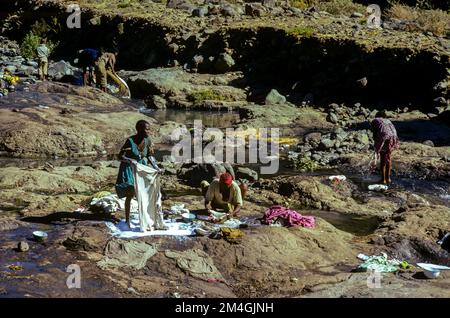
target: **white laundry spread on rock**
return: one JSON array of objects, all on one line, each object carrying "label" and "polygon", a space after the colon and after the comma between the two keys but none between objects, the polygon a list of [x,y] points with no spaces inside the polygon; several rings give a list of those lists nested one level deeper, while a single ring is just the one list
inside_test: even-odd
[{"label": "white laundry spread on rock", "polygon": [[160,188],[160,177],[157,170],[151,167],[140,164],[134,161],[131,164],[133,170],[135,183],[134,184],[136,197],[138,202],[139,212],[139,223],[141,231],[153,231],[164,227],[162,208],[162,204]]},{"label": "white laundry spread on rock", "polygon": [[175,222],[165,221],[164,225],[165,224],[168,228],[168,230],[158,230],[142,232],[140,229],[139,222],[136,217],[136,219],[131,219],[131,229],[125,221],[122,221],[117,224],[110,222],[105,222],[110,230],[113,237],[128,239],[150,236],[190,236],[195,234],[193,224],[187,224],[179,222]]},{"label": "white laundry spread on rock", "polygon": [[171,206],[170,210],[166,210],[167,214],[176,215],[181,215],[184,213],[190,213],[189,209],[185,208],[185,205],[181,203],[175,203],[175,204]]}]

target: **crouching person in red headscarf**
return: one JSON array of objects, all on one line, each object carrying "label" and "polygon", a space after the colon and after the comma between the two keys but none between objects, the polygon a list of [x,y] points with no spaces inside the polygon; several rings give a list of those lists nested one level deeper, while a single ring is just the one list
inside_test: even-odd
[{"label": "crouching person in red headscarf", "polygon": [[243,203],[242,197],[241,190],[238,184],[234,181],[232,176],[228,173],[221,174],[219,179],[214,179],[208,187],[205,196],[205,208],[208,210],[223,210],[227,213],[231,214],[231,216],[237,216],[240,210]]}]

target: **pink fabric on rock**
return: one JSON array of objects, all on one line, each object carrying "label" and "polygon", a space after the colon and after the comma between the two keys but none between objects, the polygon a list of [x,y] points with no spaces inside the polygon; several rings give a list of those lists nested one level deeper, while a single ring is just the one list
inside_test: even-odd
[{"label": "pink fabric on rock", "polygon": [[263,218],[262,223],[267,224],[271,224],[279,218],[285,219],[290,226],[301,226],[311,228],[315,226],[315,221],[314,217],[310,216],[303,216],[296,211],[287,208],[282,206],[276,205],[278,206],[273,206],[265,211],[265,214]]}]

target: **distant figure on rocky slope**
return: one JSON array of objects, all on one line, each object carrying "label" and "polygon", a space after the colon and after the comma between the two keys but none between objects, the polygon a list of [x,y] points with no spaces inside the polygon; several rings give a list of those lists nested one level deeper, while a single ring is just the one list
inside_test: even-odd
[{"label": "distant figure on rocky slope", "polygon": [[50,50],[47,46],[47,41],[45,38],[41,39],[40,45],[36,48],[36,53],[37,53],[39,69],[38,69],[40,80],[45,81],[48,77],[48,58],[50,54]]},{"label": "distant figure on rocky slope", "polygon": [[371,127],[374,137],[374,146],[375,154],[376,158],[380,158],[380,163],[381,179],[380,183],[385,184],[391,184],[391,157],[392,151],[399,147],[399,139],[395,128],[393,124],[389,119],[383,118],[377,114],[377,116],[371,123]]},{"label": "distant figure on rocky slope", "polygon": [[102,52],[96,63],[96,74],[97,84],[102,91],[106,92],[107,88],[107,84],[108,76],[115,82],[117,83],[119,87],[122,92],[126,89],[120,81],[117,76],[115,71],[115,67],[117,55],[117,53]]},{"label": "distant figure on rocky slope", "polygon": [[99,55],[99,52],[94,49],[89,48],[78,51],[78,64],[83,70],[83,85],[92,85],[94,82],[94,75],[95,63]]},{"label": "distant figure on rocky slope", "polygon": [[219,179],[214,179],[209,186],[206,181],[202,181],[202,187],[208,186],[205,196],[205,208],[208,210],[214,209],[219,209],[224,210],[225,213],[231,214],[231,216],[237,216],[242,206],[243,203],[240,186],[234,181],[232,175],[226,172],[221,174]]},{"label": "distant figure on rocky slope", "polygon": [[120,165],[117,179],[115,187],[119,198],[126,198],[125,203],[126,222],[130,227],[130,206],[132,198],[135,196],[134,183],[134,177],[132,167],[129,161],[123,157],[136,160],[139,164],[148,165],[150,161],[149,156],[151,156],[154,151],[152,142],[149,136],[150,130],[150,124],[144,120],[139,120],[136,124],[136,128],[137,134],[128,138],[119,153],[119,158],[123,159]]}]

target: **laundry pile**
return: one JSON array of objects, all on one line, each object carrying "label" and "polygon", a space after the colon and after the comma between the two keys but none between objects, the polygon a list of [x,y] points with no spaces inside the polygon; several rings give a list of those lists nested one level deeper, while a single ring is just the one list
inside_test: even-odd
[{"label": "laundry pile", "polygon": [[374,256],[369,256],[362,254],[358,254],[358,258],[364,261],[363,263],[358,266],[358,270],[369,271],[373,271],[382,273],[383,272],[394,272],[398,271],[399,267],[402,262],[398,260],[394,259],[389,260],[386,253],[382,253],[378,256],[372,255]]},{"label": "laundry pile", "polygon": [[[125,206],[125,199],[119,199],[117,195],[106,191],[95,193],[91,200],[89,210],[93,212],[102,213],[106,213],[113,214],[119,210],[123,210]],[[136,200],[132,199],[130,207],[131,213],[138,213],[138,203]]]},{"label": "laundry pile", "polygon": [[304,227],[311,228],[315,226],[315,221],[314,217],[310,216],[303,216],[296,211],[287,208],[282,206],[277,205],[270,208],[266,210],[263,218],[261,223],[270,225],[274,223],[279,223],[285,226],[291,227],[296,226],[300,226]]},{"label": "laundry pile", "polygon": [[164,210],[163,212],[168,215],[181,215],[184,213],[190,213],[190,210],[186,208],[185,209],[185,205],[181,203],[177,203],[173,205],[172,205],[169,210]]},{"label": "laundry pile", "polygon": [[[381,255],[376,255],[368,256],[360,253],[357,257],[364,262],[358,266],[357,270],[368,271],[372,271],[381,273],[396,272],[401,269],[404,270],[408,270],[415,269],[415,267],[406,261],[400,261],[396,259],[388,259],[387,253],[381,253]],[[426,277],[432,279],[438,277],[441,271],[446,270],[450,270],[450,267],[446,266],[438,265],[427,263],[417,263],[417,267],[423,269],[423,272]]]}]

